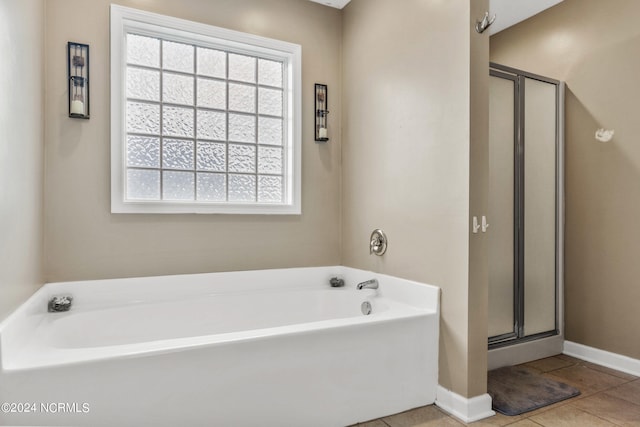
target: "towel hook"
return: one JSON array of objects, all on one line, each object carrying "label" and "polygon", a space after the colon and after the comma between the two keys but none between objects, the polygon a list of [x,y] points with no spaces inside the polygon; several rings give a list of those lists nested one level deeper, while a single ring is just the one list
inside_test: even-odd
[{"label": "towel hook", "polygon": [[616,130],[607,130],[603,128],[599,128],[595,133],[595,137],[597,141],[602,142],[609,142],[613,138],[615,131]]},{"label": "towel hook", "polygon": [[496,17],[495,13],[492,17],[489,16],[489,12],[487,11],[482,19],[483,20],[477,20],[476,23],[475,28],[478,33],[483,33],[487,28],[493,24],[496,18]]}]

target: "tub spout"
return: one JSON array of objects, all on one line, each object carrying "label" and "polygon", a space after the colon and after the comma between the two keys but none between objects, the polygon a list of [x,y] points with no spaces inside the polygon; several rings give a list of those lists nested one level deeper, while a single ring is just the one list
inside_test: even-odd
[{"label": "tub spout", "polygon": [[377,289],[379,286],[378,280],[374,278],[357,284],[357,288],[358,290],[365,289]]}]

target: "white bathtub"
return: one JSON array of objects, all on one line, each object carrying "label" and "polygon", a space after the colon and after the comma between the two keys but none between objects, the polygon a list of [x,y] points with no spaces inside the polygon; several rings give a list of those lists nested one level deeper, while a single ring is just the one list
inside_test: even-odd
[{"label": "white bathtub", "polygon": [[[439,291],[436,287],[369,272],[341,267],[320,267],[47,284],[0,325],[0,425],[167,426],[340,426],[376,418],[434,402],[437,384]],[[74,297],[72,309],[65,313],[47,313],[47,303],[51,295],[70,294]],[[379,289],[355,290],[356,283],[376,277],[380,283]],[[340,276],[347,282],[345,288],[331,288],[328,283],[332,276]],[[362,315],[361,303],[370,301],[372,314]]]}]

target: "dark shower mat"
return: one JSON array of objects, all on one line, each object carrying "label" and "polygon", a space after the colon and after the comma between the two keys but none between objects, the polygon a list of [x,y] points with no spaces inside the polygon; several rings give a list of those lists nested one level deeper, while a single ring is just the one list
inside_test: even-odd
[{"label": "dark shower mat", "polygon": [[492,398],[492,405],[493,409],[505,415],[514,416],[556,403],[560,401],[574,397],[580,394],[579,390],[566,384],[549,379],[528,368],[521,366],[512,366],[489,371],[488,376],[488,393]]}]

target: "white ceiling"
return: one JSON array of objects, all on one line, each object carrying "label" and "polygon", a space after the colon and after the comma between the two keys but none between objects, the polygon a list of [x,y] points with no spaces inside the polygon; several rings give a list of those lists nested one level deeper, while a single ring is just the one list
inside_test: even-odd
[{"label": "white ceiling", "polygon": [[490,0],[490,15],[496,15],[496,19],[493,25],[489,29],[489,33],[492,35],[507,28],[531,17],[561,2],[562,0]]},{"label": "white ceiling", "polygon": [[[494,34],[505,29],[541,12],[542,11],[559,3],[564,0],[490,0],[490,14],[497,16],[496,20],[493,25],[489,28],[489,33]],[[350,0],[310,0],[315,2],[340,9],[346,6]],[[479,15],[478,19],[483,18]]]},{"label": "white ceiling", "polygon": [[341,9],[348,4],[350,0],[311,0],[311,1],[340,9]]}]

